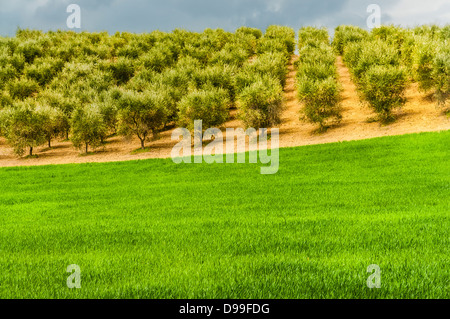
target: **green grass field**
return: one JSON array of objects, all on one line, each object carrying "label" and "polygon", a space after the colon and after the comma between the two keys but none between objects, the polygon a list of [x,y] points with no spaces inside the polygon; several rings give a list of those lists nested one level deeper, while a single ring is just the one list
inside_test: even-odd
[{"label": "green grass field", "polygon": [[[446,131],[280,150],[280,169],[277,175],[260,175],[261,164],[173,164],[171,160],[152,160],[117,163],[11,168],[0,168],[0,298],[450,298],[450,131]],[[69,289],[66,284],[68,264],[78,264],[81,268],[82,289]],[[381,289],[368,289],[366,283],[369,275],[366,270],[371,263],[381,266]]]}]

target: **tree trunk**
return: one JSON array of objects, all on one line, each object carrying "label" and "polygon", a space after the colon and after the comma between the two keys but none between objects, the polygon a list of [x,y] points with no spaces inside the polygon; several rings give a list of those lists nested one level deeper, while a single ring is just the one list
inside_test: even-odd
[{"label": "tree trunk", "polygon": [[29,154],[30,157],[33,156],[33,147],[30,147]]},{"label": "tree trunk", "polygon": [[48,141],[48,147],[51,148],[51,138],[49,138]]},{"label": "tree trunk", "polygon": [[88,142],[87,144],[86,142],[85,147],[86,154],[88,154]]},{"label": "tree trunk", "polygon": [[141,149],[144,150],[145,150],[145,139],[140,139],[141,143]]}]

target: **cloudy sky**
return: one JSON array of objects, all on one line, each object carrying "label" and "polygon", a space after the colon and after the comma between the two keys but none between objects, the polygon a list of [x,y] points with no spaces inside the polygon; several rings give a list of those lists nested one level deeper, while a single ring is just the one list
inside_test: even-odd
[{"label": "cloudy sky", "polygon": [[170,31],[176,28],[183,28],[195,31],[200,31],[206,28],[221,28],[231,31],[243,25],[264,29],[270,24],[288,25],[297,29],[304,25],[324,26],[332,28],[340,24],[352,24],[365,27],[368,16],[367,10],[368,4],[379,4],[382,15],[382,24],[400,24],[404,26],[431,23],[443,24],[450,23],[450,0],[301,0],[146,0],[0,0],[0,35],[13,36],[17,27],[45,30],[67,29],[66,20],[69,15],[66,11],[68,5],[74,3],[81,7],[81,30],[96,31],[107,31],[111,33],[118,31],[143,32],[155,30]]}]

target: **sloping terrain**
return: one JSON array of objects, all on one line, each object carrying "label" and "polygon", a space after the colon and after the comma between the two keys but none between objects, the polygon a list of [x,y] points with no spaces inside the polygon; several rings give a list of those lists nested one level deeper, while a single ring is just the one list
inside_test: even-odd
[{"label": "sloping terrain", "polygon": [[[340,78],[343,88],[343,119],[341,124],[321,134],[314,134],[315,126],[299,121],[299,114],[302,105],[298,101],[295,87],[295,77],[296,73],[293,63],[297,57],[294,56],[289,67],[289,73],[285,89],[286,101],[286,108],[283,114],[280,129],[280,147],[289,147],[366,139],[376,137],[398,135],[413,133],[450,130],[450,118],[446,116],[426,94],[419,91],[416,83],[411,84],[406,93],[408,101],[402,109],[395,112],[398,121],[388,125],[381,125],[376,122],[369,123],[368,119],[374,116],[370,109],[365,105],[361,103],[348,69],[339,57],[337,62]],[[121,137],[114,137],[109,139],[105,147],[88,156],[80,156],[80,152],[73,147],[71,142],[55,142],[51,150],[46,147],[39,148],[37,152],[38,158],[20,159],[14,155],[4,139],[0,139],[0,167],[15,166],[26,166],[73,163],[100,162],[110,162],[152,158],[167,158],[171,156],[171,151],[176,142],[171,140],[172,130],[161,133],[159,140],[149,143],[150,151],[134,155],[130,154],[139,147],[139,141],[135,138],[128,139]],[[224,127],[242,127],[242,123],[236,118],[236,109],[231,114],[231,120],[226,123]]]}]

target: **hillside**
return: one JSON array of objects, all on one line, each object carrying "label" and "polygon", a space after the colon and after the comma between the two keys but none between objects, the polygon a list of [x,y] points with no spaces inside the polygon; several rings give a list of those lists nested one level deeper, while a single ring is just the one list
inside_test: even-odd
[{"label": "hillside", "polygon": [[[280,147],[289,147],[366,139],[375,137],[399,135],[414,133],[450,130],[450,118],[441,112],[443,111],[436,107],[436,103],[425,94],[419,91],[417,83],[412,83],[406,91],[407,102],[405,106],[396,113],[397,121],[388,125],[381,125],[377,122],[368,123],[368,119],[374,115],[368,107],[361,103],[348,69],[339,57],[337,62],[340,80],[343,87],[343,119],[341,125],[333,128],[322,134],[315,134],[315,126],[299,121],[299,115],[302,105],[298,100],[295,88],[295,79],[296,71],[292,63],[299,57],[293,55],[289,68],[285,89],[286,108],[282,114],[282,122],[280,126]],[[37,149],[38,158],[28,159],[21,159],[14,155],[4,139],[0,138],[0,167],[45,165],[56,164],[123,161],[154,158],[170,158],[171,151],[176,142],[171,141],[172,129],[162,132],[159,140],[148,143],[150,150],[149,152],[132,155],[132,152],[138,148],[140,142],[137,138],[111,137],[105,147],[88,156],[80,156],[80,151],[75,149],[70,141],[55,141],[51,150],[44,146]],[[243,126],[242,122],[235,118],[237,111],[233,110],[230,115],[231,119],[225,123],[224,128],[237,128]]]}]

